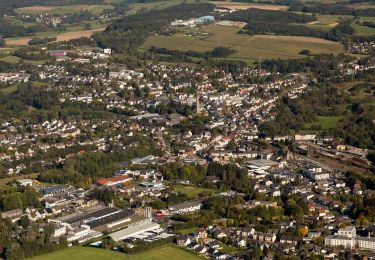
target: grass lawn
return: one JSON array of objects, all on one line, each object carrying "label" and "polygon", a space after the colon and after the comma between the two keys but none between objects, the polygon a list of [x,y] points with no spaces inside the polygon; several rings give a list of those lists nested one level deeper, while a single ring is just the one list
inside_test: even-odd
[{"label": "grass lawn", "polygon": [[183,249],[181,249],[174,245],[168,245],[164,246],[153,249],[134,255],[130,256],[124,259],[135,260],[165,260],[169,259],[184,260],[188,260],[203,259],[203,257],[201,257],[195,254],[190,252]]},{"label": "grass lawn", "polygon": [[150,259],[154,260],[177,259],[179,260],[202,259],[202,258],[194,254],[179,248],[173,245],[166,245],[137,254],[129,256],[125,254],[107,250],[94,248],[82,247],[73,247],[65,249],[51,253],[31,258],[31,260],[67,260],[65,259],[74,260],[84,260],[88,259],[93,260],[115,260],[119,259],[140,260],[146,260]]},{"label": "grass lawn", "polygon": [[227,245],[228,244],[220,243],[221,250],[220,248],[219,251],[225,253],[233,255],[240,251],[239,248]]},{"label": "grass lawn", "polygon": [[0,88],[0,92],[6,95],[8,95],[15,92],[16,90],[17,92],[17,85],[12,85],[12,86],[4,88]]},{"label": "grass lawn", "polygon": [[183,235],[187,235],[195,233],[199,228],[195,227],[191,228],[188,228],[179,230],[177,231]]},{"label": "grass lawn", "polygon": [[264,59],[292,59],[305,57],[297,53],[305,49],[309,49],[313,54],[328,53],[338,54],[342,50],[342,46],[338,43],[321,39],[309,37],[282,36],[268,35],[258,35],[252,36],[244,34],[238,34],[239,28],[214,25],[209,25],[201,28],[199,32],[205,32],[209,35],[197,36],[188,36],[182,32],[171,36],[153,35],[149,36],[141,48],[141,50],[146,50],[152,46],[174,50],[184,51],[191,50],[204,52],[212,50],[216,47],[222,46],[234,49],[237,52],[231,55],[226,59],[242,60],[249,63],[255,60]]},{"label": "grass lawn", "polygon": [[125,259],[126,255],[122,253],[115,252],[102,249],[83,247],[73,247],[69,248],[50,253],[31,258],[33,260],[48,260],[52,259],[57,260],[65,260],[67,259],[72,260],[82,260],[86,259],[95,260],[114,260]]},{"label": "grass lawn", "polygon": [[322,129],[326,129],[335,128],[340,120],[344,118],[341,116],[318,116],[318,120],[317,121],[312,123],[306,124],[306,127],[310,128],[313,124],[316,125],[321,125]]},{"label": "grass lawn", "polygon": [[317,21],[314,21],[307,24],[307,26],[317,28],[319,28],[327,31],[337,25],[337,24],[341,17],[342,18],[350,18],[353,16],[337,15],[317,15]]},{"label": "grass lawn", "polygon": [[189,198],[193,198],[197,197],[200,194],[204,192],[212,192],[215,190],[200,187],[188,185],[177,184],[172,186],[173,187],[175,191],[180,192],[186,194]]},{"label": "grass lawn", "polygon": [[15,56],[9,55],[11,56],[7,56],[0,58],[0,61],[2,61],[15,64],[19,62],[20,58]]},{"label": "grass lawn", "polygon": [[15,180],[22,179],[36,179],[38,175],[37,173],[33,173],[33,174],[18,176],[11,177],[7,178],[4,178],[0,179],[0,191],[10,189],[10,186],[6,185],[8,183],[15,179]]},{"label": "grass lawn", "polygon": [[371,35],[375,35],[375,28],[373,28],[356,24],[357,23],[353,23],[350,25],[354,28],[355,32],[356,35],[367,36]]},{"label": "grass lawn", "polygon": [[[15,84],[8,87],[4,88],[2,88],[0,90],[0,92],[7,95],[12,93],[16,91],[17,91],[18,84]],[[47,86],[47,83],[43,82],[34,81],[30,81],[34,87],[42,87]]]}]

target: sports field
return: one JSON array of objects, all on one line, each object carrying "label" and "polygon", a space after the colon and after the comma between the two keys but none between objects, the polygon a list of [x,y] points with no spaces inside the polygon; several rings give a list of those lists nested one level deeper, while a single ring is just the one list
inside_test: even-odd
[{"label": "sports field", "polygon": [[15,10],[18,14],[44,14],[42,13],[55,14],[76,13],[82,11],[89,11],[95,14],[99,14],[103,12],[103,10],[108,9],[112,9],[113,7],[112,5],[106,4],[104,5],[77,5],[55,6],[35,6],[25,7],[19,8]]},{"label": "sports field", "polygon": [[209,35],[199,36],[191,36],[181,33],[170,36],[152,35],[147,38],[141,49],[146,50],[152,46],[174,50],[187,51],[187,50],[202,51],[209,51],[219,46],[233,48],[237,52],[233,54],[228,58],[250,62],[261,59],[291,59],[303,57],[299,52],[306,49],[310,50],[313,54],[328,53],[332,53],[336,54],[342,51],[342,46],[338,43],[322,39],[309,37],[284,36],[266,35],[261,35],[251,36],[244,34],[238,34],[239,29],[234,27],[228,27],[216,25],[208,25],[199,30],[202,32],[207,32]]},{"label": "sports field", "polygon": [[183,260],[187,260],[204,259],[194,254],[179,248],[173,245],[166,245],[137,254],[131,256],[121,253],[101,249],[82,247],[73,247],[51,253],[31,258],[31,260],[51,260],[49,259],[58,260],[82,260],[86,259],[93,260],[116,260],[120,259],[137,260],[150,260],[148,259],[157,260],[174,259]]}]

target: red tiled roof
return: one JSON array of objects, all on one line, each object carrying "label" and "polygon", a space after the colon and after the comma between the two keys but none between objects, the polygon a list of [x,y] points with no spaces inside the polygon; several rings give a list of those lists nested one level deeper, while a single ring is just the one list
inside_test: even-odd
[{"label": "red tiled roof", "polygon": [[109,178],[103,178],[97,179],[96,183],[97,182],[100,185],[105,185],[110,182],[116,182],[128,179],[130,177],[126,176],[115,176],[117,177]]}]

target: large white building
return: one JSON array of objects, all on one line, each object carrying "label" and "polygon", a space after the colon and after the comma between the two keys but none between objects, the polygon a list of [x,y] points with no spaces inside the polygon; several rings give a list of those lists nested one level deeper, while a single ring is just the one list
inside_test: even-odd
[{"label": "large white building", "polygon": [[330,235],[325,238],[325,245],[335,247],[343,246],[347,249],[352,249],[357,248],[367,250],[371,250],[375,251],[375,238],[373,237],[357,237],[356,234],[356,230],[354,226],[346,226],[348,227],[340,228],[338,231],[335,235]]}]

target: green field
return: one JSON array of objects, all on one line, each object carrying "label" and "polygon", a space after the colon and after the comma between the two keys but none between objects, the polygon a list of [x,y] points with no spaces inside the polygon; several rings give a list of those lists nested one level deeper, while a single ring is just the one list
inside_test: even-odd
[{"label": "green field", "polygon": [[147,260],[151,259],[154,260],[177,259],[179,260],[202,259],[202,258],[194,254],[179,248],[173,245],[168,245],[149,250],[132,256],[126,255],[122,253],[100,249],[84,247],[73,247],[51,253],[31,258],[31,260],[51,260],[49,259],[58,260],[87,260],[85,259],[94,260],[115,260],[119,259],[140,260]]},{"label": "green field", "polygon": [[[166,1],[158,1],[146,3],[133,3],[129,4],[130,10],[131,8],[131,13],[135,13],[141,11],[156,9],[164,9],[172,6],[175,5],[181,4],[181,0],[170,0]],[[186,0],[185,3],[192,3],[197,2],[194,0]],[[206,2],[204,1],[199,1],[202,2]]]},{"label": "green field", "polygon": [[38,176],[37,172],[32,174],[19,176],[10,177],[8,178],[4,178],[0,179],[0,191],[3,190],[7,190],[11,188],[11,187],[6,184],[12,181],[12,180],[25,179],[29,178],[30,179],[36,179]]},{"label": "green field", "polygon": [[178,230],[178,231],[180,234],[185,235],[194,234],[197,230],[198,232],[198,228],[196,227],[191,227],[193,228],[189,228]]},{"label": "green field", "polygon": [[234,49],[237,52],[228,57],[231,59],[242,60],[246,62],[250,62],[261,59],[292,59],[304,57],[298,54],[301,50],[308,49],[314,54],[327,53],[332,53],[337,54],[342,51],[342,46],[338,43],[321,39],[309,37],[280,36],[270,35],[259,35],[251,36],[244,34],[238,34],[239,28],[214,25],[201,27],[200,32],[205,32],[209,35],[197,36],[187,36],[186,34],[180,33],[171,36],[153,35],[149,36],[141,48],[141,50],[146,50],[153,46],[167,49],[184,51],[191,50],[205,52],[220,46]]},{"label": "green field", "polygon": [[373,28],[365,26],[360,25],[353,22],[351,25],[354,28],[355,32],[356,35],[367,36],[371,35],[375,35],[375,28]]},{"label": "green field", "polygon": [[185,194],[190,198],[196,198],[200,194],[206,192],[212,192],[215,190],[200,187],[188,185],[177,184],[172,186],[176,192],[180,192]]},{"label": "green field", "polygon": [[2,61],[15,64],[19,62],[20,58],[15,56],[11,56],[12,55],[8,56],[5,56],[0,58],[0,61]]},{"label": "green field", "polygon": [[55,14],[76,13],[82,11],[89,11],[93,13],[94,14],[99,14],[103,12],[103,10],[108,9],[112,9],[113,7],[114,6],[107,4],[103,4],[105,5],[78,5],[56,6],[36,6],[24,7],[16,9],[17,14],[44,14],[42,13]]},{"label": "green field", "polygon": [[306,124],[306,128],[308,128],[312,126],[313,125],[320,125],[322,129],[328,129],[335,128],[341,119],[343,119],[343,117],[341,116],[318,116],[318,120],[312,123]]},{"label": "green field", "polygon": [[322,29],[327,31],[331,29],[335,26],[336,26],[340,18],[350,18],[353,16],[337,15],[317,15],[317,21],[314,21],[307,24],[307,26],[311,27],[316,28]]}]

